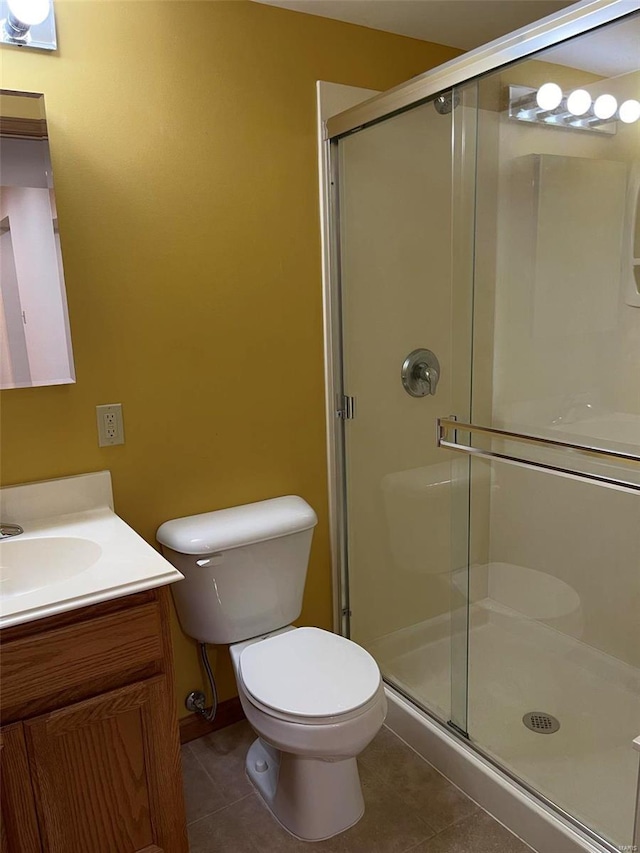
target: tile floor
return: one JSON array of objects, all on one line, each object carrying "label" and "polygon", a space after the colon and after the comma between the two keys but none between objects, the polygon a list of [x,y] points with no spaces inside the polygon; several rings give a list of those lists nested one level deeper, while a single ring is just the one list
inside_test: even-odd
[{"label": "tile floor", "polygon": [[245,774],[244,763],[246,752],[255,736],[245,721],[186,744],[182,749],[187,817],[191,853],[293,853],[303,850],[324,853],[498,853],[531,853],[531,849],[478,807],[385,727],[360,757],[359,762],[365,802],[365,815],[356,826],[334,838],[311,845],[293,838],[277,824],[253,790]]}]

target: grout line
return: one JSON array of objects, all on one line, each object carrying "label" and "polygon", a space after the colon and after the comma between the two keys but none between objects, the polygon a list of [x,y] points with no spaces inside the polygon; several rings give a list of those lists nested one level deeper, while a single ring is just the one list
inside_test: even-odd
[{"label": "grout line", "polygon": [[[447,831],[467,821],[478,817],[483,810],[470,800],[474,806],[474,809],[471,813],[463,815],[455,819],[450,823],[443,827],[439,830],[435,830],[426,818],[421,817],[418,810],[417,814],[424,824],[430,827],[432,831],[432,835],[418,843],[420,844],[429,841]],[[404,853],[409,853],[409,851],[404,851]],[[494,821],[493,816],[489,815]],[[513,834],[509,829],[509,833]],[[414,850],[413,846],[410,850]]]},{"label": "grout line", "polygon": [[202,816],[191,822],[186,824],[188,829],[195,826],[199,823],[210,818],[213,814],[218,814],[222,811],[230,807],[231,806],[225,805],[220,808],[206,815]]},{"label": "grout line", "polygon": [[[387,729],[390,735],[398,741],[404,748],[408,749],[419,762],[430,770],[446,784],[454,789],[477,808],[486,811],[464,791],[409,744],[405,741],[395,732],[384,724],[383,728]],[[367,762],[370,769],[381,779],[383,778],[376,769],[378,762]],[[455,824],[460,821],[454,821]],[[462,819],[466,819],[467,815]]]},{"label": "grout line", "polygon": [[[384,726],[388,733],[397,743],[398,752],[408,750],[411,754],[411,760],[418,762],[424,768],[433,774],[439,785],[450,788],[461,796],[472,808],[471,812],[460,815],[440,830],[436,831],[427,817],[423,817],[419,805],[413,810],[421,821],[430,828],[433,837],[443,831],[479,813],[482,809],[463,791],[408,744],[392,730]],[[385,762],[364,760],[362,763],[373,775],[377,784],[389,785],[389,782],[377,768]]]},{"label": "grout line", "polygon": [[[199,766],[205,774],[211,783],[217,788],[219,787],[218,783],[213,778],[208,771],[206,767],[199,757],[197,753],[193,750],[190,751]],[[190,744],[187,745],[190,747]]]},{"label": "grout line", "polygon": [[[494,820],[503,826],[505,825],[499,822],[487,809],[482,806],[453,781],[437,768],[422,755],[410,744],[405,741],[402,737],[389,728],[392,735],[396,738],[416,756],[419,760],[425,764],[447,783],[474,805],[476,809],[487,814]],[[505,826],[505,828],[513,835],[512,830]],[[452,826],[461,821],[454,821]],[[518,840],[523,841],[517,835]],[[471,816],[467,815],[464,819]]]},{"label": "grout line", "polygon": [[[222,797],[224,801],[223,805],[213,810],[203,817],[208,817],[219,812],[224,808],[233,805],[248,796],[252,791],[242,794],[235,799],[230,801],[226,800],[222,787],[218,781],[214,779],[203,762],[200,759],[196,751],[191,748],[191,744],[189,743],[184,746],[188,748],[191,755],[214,788]],[[189,827],[203,818],[198,818],[197,820],[187,824]],[[206,735],[202,737],[208,737]]]},{"label": "grout line", "polygon": [[422,841],[402,853],[410,853],[426,843],[430,843],[451,829],[462,824],[466,821],[470,821],[478,815],[474,813],[466,816],[460,820],[456,821],[448,826],[443,828],[430,837]]},{"label": "grout line", "polygon": [[256,793],[256,792],[252,787],[250,791],[244,794],[243,794],[236,799],[228,803],[227,805],[234,805]]},{"label": "grout line", "polygon": [[188,828],[195,826],[196,824],[213,816],[218,815],[223,811],[231,808],[239,803],[243,800],[253,795],[253,791],[230,803],[226,803],[218,808],[207,814],[202,816],[186,824]]},{"label": "grout line", "polygon": [[252,795],[250,793],[240,797],[232,802],[226,802],[204,815],[203,815],[196,819],[187,823],[187,827],[190,827],[204,819],[211,817],[218,814],[222,811],[235,805],[247,797]]},{"label": "grout line", "polygon": [[[192,750],[192,753],[197,762],[208,778],[211,782],[217,789],[221,789],[219,782],[210,774],[205,764],[200,758],[198,754],[195,750]],[[204,737],[197,740],[203,739],[209,735],[205,735]],[[237,799],[241,799],[245,796],[243,795]]]},{"label": "grout line", "polygon": [[[411,853],[416,850],[424,844],[431,842],[448,831],[465,823],[470,822],[477,818],[484,811],[492,821],[507,831],[512,838],[532,853],[537,852],[532,848],[518,836],[484,809],[478,806],[478,810],[470,815],[468,815],[444,828],[431,837],[404,851],[401,853]],[[427,848],[426,853],[430,853]]]}]

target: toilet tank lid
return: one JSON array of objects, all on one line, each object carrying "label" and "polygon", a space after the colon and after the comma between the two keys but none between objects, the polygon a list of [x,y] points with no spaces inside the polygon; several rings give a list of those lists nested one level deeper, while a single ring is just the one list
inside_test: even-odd
[{"label": "toilet tank lid", "polygon": [[159,527],[156,536],[158,542],[179,553],[193,555],[224,551],[272,539],[313,528],[317,522],[317,517],[313,509],[300,497],[291,495],[171,520],[164,523]]}]

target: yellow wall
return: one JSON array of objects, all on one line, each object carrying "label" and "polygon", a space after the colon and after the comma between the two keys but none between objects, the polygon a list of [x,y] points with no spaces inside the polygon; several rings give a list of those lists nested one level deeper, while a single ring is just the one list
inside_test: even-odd
[{"label": "yellow wall", "polygon": [[[315,80],[320,79],[383,90],[454,56],[459,51],[329,20],[246,2],[209,2],[56,0],[59,53],[4,49],[1,54],[2,87],[44,92],[52,150],[77,378],[77,385],[6,391],[2,396],[2,480],[8,484],[108,468],[112,472],[117,512],[151,543],[162,520],[289,493],[301,494],[319,514],[301,620],[330,627],[331,603],[323,410],[322,321],[315,127]],[[98,449],[94,406],[114,402],[123,403],[126,445]],[[174,626],[178,699],[202,682],[193,644]],[[215,662],[222,700],[236,693],[226,652]]]}]

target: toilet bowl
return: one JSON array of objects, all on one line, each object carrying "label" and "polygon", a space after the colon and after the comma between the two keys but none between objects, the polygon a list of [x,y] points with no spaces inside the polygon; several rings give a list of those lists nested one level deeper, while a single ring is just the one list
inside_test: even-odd
[{"label": "toilet bowl", "polygon": [[368,652],[346,638],[315,627],[295,627],[290,623],[300,615],[312,534],[317,520],[313,509],[300,497],[288,496],[165,522],[156,533],[164,554],[182,573],[185,579],[172,587],[176,609],[184,631],[202,643],[228,644],[243,711],[258,737],[249,750],[246,761],[247,774],[275,818],[293,835],[308,842],[327,839],[351,827],[362,817],[364,806],[356,758],[378,732],[386,716],[386,701],[378,665]]},{"label": "toilet bowl", "polygon": [[377,665],[367,652],[348,640],[320,629],[289,627],[260,639],[232,645],[230,651],[243,710],[258,738],[249,751],[246,762],[247,774],[278,821],[292,834],[305,840],[323,840],[346,830],[362,817],[364,808],[356,757],[370,742],[383,724],[386,713],[386,700]]}]

